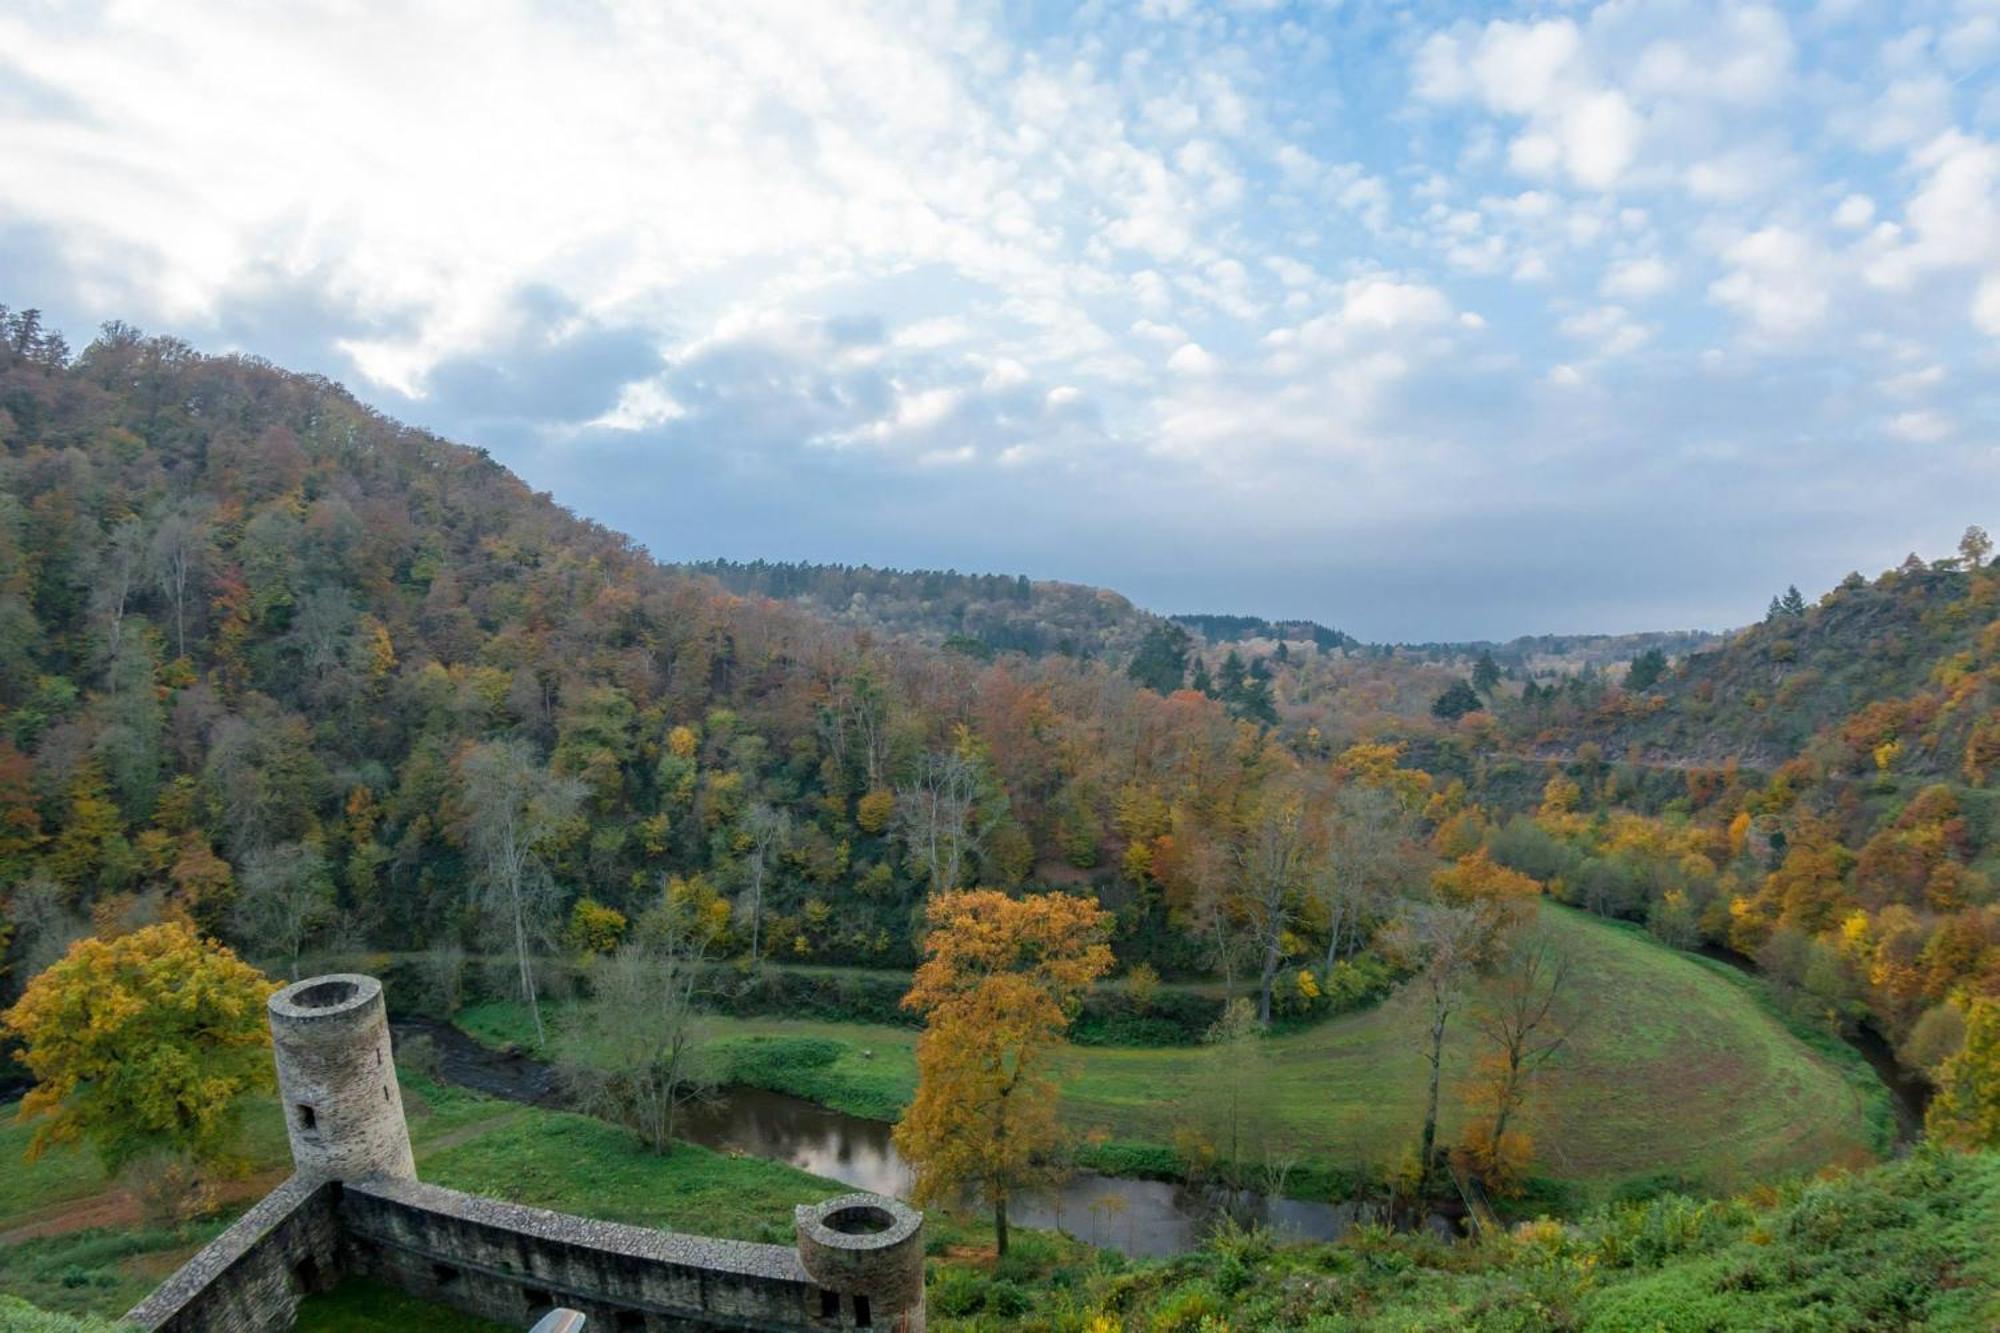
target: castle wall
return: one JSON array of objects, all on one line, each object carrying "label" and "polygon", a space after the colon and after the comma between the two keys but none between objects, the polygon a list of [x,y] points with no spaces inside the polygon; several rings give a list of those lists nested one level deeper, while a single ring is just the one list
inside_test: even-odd
[{"label": "castle wall", "polygon": [[340,1186],[293,1175],[179,1269],[125,1318],[142,1328],[170,1333],[234,1333],[290,1327],[303,1294],[329,1286],[340,1273],[341,1237],[335,1202]]},{"label": "castle wall", "polygon": [[853,1194],[797,1210],[797,1248],[714,1239],[605,1222],[473,1196],[418,1182],[393,1063],[380,983],[364,975],[339,974],[300,981],[279,991],[268,1004],[277,1073],[295,1164],[295,1174],[180,1269],[125,1318],[141,1328],[179,1333],[266,1333],[291,1326],[301,1297],[350,1274],[371,1276],[419,1297],[526,1328],[557,1306],[584,1312],[594,1333],[678,1333],[682,1330],[883,1330],[887,1333],[924,1333],[922,1215],[893,1200]]},{"label": "castle wall", "polygon": [[809,1277],[792,1247],[703,1238],[605,1222],[495,1201],[416,1182],[377,1180],[346,1185],[339,1206],[350,1266],[412,1293],[492,1319],[524,1326],[557,1305],[587,1314],[593,1333],[663,1333],[705,1329],[826,1330],[895,1326],[870,1310],[870,1324],[856,1325],[854,1298],[823,1290]]}]

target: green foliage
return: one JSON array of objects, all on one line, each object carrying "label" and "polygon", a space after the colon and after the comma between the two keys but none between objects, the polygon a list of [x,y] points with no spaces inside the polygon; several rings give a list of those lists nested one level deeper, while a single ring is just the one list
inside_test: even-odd
[{"label": "green foliage", "polygon": [[1457,680],[1435,698],[1431,706],[1432,715],[1444,721],[1453,722],[1471,713],[1483,710],[1487,706],[1471,683],[1464,680]]},{"label": "green foliage", "polygon": [[408,1295],[397,1288],[366,1278],[348,1278],[326,1292],[313,1295],[301,1302],[293,1333],[399,1333],[420,1327],[427,1333],[498,1333],[516,1326],[493,1322]]}]

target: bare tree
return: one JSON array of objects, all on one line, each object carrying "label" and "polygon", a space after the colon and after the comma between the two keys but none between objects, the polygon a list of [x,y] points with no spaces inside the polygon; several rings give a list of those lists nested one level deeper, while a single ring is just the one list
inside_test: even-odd
[{"label": "bare tree", "polygon": [[1502,955],[1480,1004],[1473,1011],[1473,1021],[1491,1045],[1494,1117],[1488,1140],[1496,1146],[1502,1142],[1511,1116],[1524,1103],[1530,1079],[1565,1045],[1571,1030],[1556,1013],[1571,972],[1571,959],[1546,930],[1533,930],[1517,936]]},{"label": "bare tree", "polygon": [[150,546],[150,559],[154,584],[172,605],[176,636],[176,656],[185,657],[187,651],[186,606],[208,547],[207,519],[203,508],[194,501],[181,501],[168,506],[155,529]]},{"label": "bare tree", "polygon": [[759,802],[749,810],[746,823],[751,842],[746,861],[748,909],[751,927],[750,958],[754,965],[759,958],[761,918],[765,883],[773,863],[790,844],[792,829],[790,815],[782,810]]},{"label": "bare tree", "polygon": [[140,579],[144,567],[145,541],[141,524],[137,518],[127,518],[116,527],[100,558],[100,564],[91,594],[92,609],[103,627],[105,660],[113,665],[107,680],[112,695],[116,697],[119,681],[115,667],[122,654],[124,623],[134,586]]},{"label": "bare tree", "polygon": [[243,859],[232,917],[234,928],[260,956],[286,958],[292,979],[299,976],[299,961],[307,940],[333,914],[334,892],[327,860],[316,848],[299,841],[251,851]]},{"label": "bare tree", "polygon": [[629,943],[594,965],[590,998],[578,1006],[566,1030],[567,1055],[562,1066],[565,1081],[582,1107],[633,1130],[656,1154],[669,1152],[683,1108],[713,1095],[716,1083],[695,1004],[703,973],[703,948],[693,932],[673,931],[643,943]]},{"label": "bare tree", "polygon": [[1368,920],[1391,898],[1410,870],[1411,817],[1391,793],[1379,787],[1351,784],[1338,791],[1327,824],[1327,850],[1314,878],[1318,897],[1327,914],[1329,930],[1324,969],[1330,972],[1339,956],[1354,954]]},{"label": "bare tree", "polygon": [[1243,912],[1233,891],[1235,887],[1231,849],[1194,836],[1189,841],[1185,872],[1192,888],[1190,907],[1191,924],[1211,965],[1223,973],[1226,996],[1235,994],[1238,970],[1248,965],[1260,944],[1247,915]]},{"label": "bare tree", "polygon": [[1415,971],[1405,986],[1419,997],[1427,1016],[1426,1057],[1429,1063],[1428,1091],[1421,1140],[1420,1170],[1428,1183],[1436,1141],[1443,1049],[1449,1021],[1464,1003],[1467,989],[1483,960],[1493,929],[1488,916],[1476,908],[1430,903],[1413,903],[1394,928],[1392,946]]},{"label": "bare tree", "polygon": [[1237,850],[1248,913],[1255,926],[1262,954],[1259,988],[1258,1021],[1268,1028],[1272,1018],[1272,992],[1282,953],[1282,938],[1294,915],[1301,882],[1309,871],[1311,850],[1303,797],[1297,789],[1280,789],[1265,796],[1243,834]]},{"label": "bare tree", "polygon": [[543,856],[556,833],[575,816],[585,793],[581,782],[552,775],[537,762],[526,742],[505,739],[470,746],[460,761],[468,845],[486,908],[506,921],[513,940],[523,1001],[530,1007],[538,1043],[547,1043],[532,970],[532,946],[542,941],[558,908],[558,893]]},{"label": "bare tree", "polygon": [[978,848],[981,837],[976,818],[982,780],[973,762],[954,750],[926,754],[913,781],[897,788],[896,825],[909,855],[925,869],[931,894],[947,892],[961,886],[966,864]]}]

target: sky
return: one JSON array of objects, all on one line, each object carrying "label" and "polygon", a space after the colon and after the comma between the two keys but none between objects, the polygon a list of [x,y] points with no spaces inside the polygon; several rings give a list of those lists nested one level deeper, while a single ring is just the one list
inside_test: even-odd
[{"label": "sky", "polygon": [[1677,0],[1483,7],[1421,3],[849,4],[826,0],[111,2],[0,4],[0,302],[40,308],[79,345],[109,318],[334,377],[388,414],[487,449],[537,487],[671,559],[726,556],[1001,571],[1111,586],[1152,608],[1311,617],[1378,641],[1729,626],[1758,618],[1772,592],[1949,552],[1966,524],[2000,519],[2000,0],[1766,6]]}]

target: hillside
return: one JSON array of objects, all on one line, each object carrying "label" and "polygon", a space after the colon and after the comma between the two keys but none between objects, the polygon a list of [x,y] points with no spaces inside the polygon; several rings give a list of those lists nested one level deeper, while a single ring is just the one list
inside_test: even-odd
[{"label": "hillside", "polygon": [[[1236,955],[1266,926],[1240,883],[1213,876],[1274,791],[1309,785],[1298,757],[1224,700],[1143,688],[1113,661],[966,652],[882,634],[658,565],[624,538],[569,513],[481,453],[384,419],[331,382],[113,327],[78,353],[27,316],[0,316],[0,905],[9,995],[80,934],[180,911],[279,970],[313,949],[480,946],[496,909],[479,851],[502,792],[528,793],[557,817],[535,838],[522,947],[559,953],[573,912],[690,913],[716,925],[718,953],[826,963],[907,964],[918,903],[939,884],[1087,884],[1120,914],[1120,953],[1184,975],[1213,968],[1217,941]],[[1044,584],[1026,604],[1100,606],[1098,653],[1141,620],[1122,599]],[[964,588],[1018,598],[1020,581],[963,580]]]},{"label": "hillside", "polygon": [[1813,605],[1783,610],[1710,650],[1689,654],[1646,691],[1533,701],[1518,721],[1541,746],[1596,742],[1605,753],[1654,761],[1718,767],[1727,762],[1771,770],[1808,751],[1846,773],[1873,771],[1878,746],[1896,745],[1883,768],[1979,781],[1992,773],[2000,745],[1992,719],[2000,704],[2000,674],[1992,670],[1995,585],[1947,562],[1928,565],[1913,559],[1869,582],[1854,574]]},{"label": "hillside", "polygon": [[951,571],[881,569],[867,566],[767,562],[695,561],[675,568],[712,578],[729,593],[793,602],[821,619],[856,629],[906,637],[982,658],[1013,651],[1035,658],[1054,654],[1077,658],[1101,658],[1123,667],[1148,631],[1162,622],[1110,590],[1047,580],[1030,581],[1025,575],[967,574]]}]

